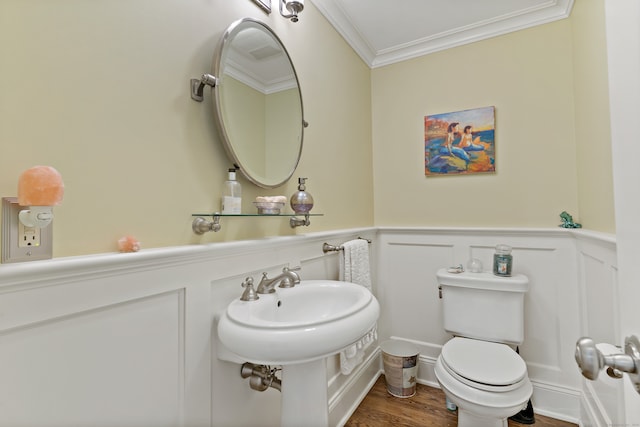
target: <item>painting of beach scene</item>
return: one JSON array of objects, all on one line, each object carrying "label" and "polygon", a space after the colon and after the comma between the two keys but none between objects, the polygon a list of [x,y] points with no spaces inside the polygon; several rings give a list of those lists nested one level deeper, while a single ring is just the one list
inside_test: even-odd
[{"label": "painting of beach scene", "polygon": [[492,106],[455,112],[424,116],[425,176],[463,175],[495,172],[495,107]]}]

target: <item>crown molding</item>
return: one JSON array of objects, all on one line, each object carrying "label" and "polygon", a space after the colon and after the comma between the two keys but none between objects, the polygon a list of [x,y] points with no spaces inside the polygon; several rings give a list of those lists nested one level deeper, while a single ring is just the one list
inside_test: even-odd
[{"label": "crown molding", "polygon": [[403,61],[447,49],[464,45],[559,20],[569,17],[575,0],[551,0],[534,7],[465,26],[456,28],[427,37],[391,47],[383,50],[376,51],[367,40],[366,36],[353,26],[348,16],[337,0],[312,0],[316,7],[370,68],[375,68]]}]

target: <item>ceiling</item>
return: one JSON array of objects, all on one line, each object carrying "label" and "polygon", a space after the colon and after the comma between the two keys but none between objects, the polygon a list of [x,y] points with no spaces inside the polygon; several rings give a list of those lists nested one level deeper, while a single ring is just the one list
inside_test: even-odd
[{"label": "ceiling", "polygon": [[[574,0],[310,0],[371,68],[375,68],[449,48],[466,44],[526,28],[551,22],[569,17]],[[304,25],[304,15],[303,11],[298,25]]]}]

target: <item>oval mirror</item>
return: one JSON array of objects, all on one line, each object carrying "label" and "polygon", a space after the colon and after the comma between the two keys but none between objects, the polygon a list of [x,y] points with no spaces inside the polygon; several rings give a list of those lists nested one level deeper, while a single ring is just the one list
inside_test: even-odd
[{"label": "oval mirror", "polygon": [[304,121],[302,99],[297,75],[287,50],[274,32],[265,24],[247,17],[232,24],[223,35],[214,58],[213,71],[218,80],[213,90],[215,115],[226,152],[245,177],[254,184],[264,188],[273,188],[284,184],[294,173],[299,161],[302,150]]}]

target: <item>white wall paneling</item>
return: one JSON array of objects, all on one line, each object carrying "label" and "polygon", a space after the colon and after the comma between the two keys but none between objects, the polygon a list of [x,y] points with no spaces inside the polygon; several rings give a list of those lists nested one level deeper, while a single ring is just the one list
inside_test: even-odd
[{"label": "white wall paneling", "polygon": [[2,425],[144,425],[167,426],[183,425],[185,381],[184,362],[184,289],[164,293],[53,318],[45,319],[6,331],[0,337],[0,346],[3,350],[0,368],[2,383]]},{"label": "white wall paneling", "polygon": [[[443,330],[435,274],[437,269],[479,258],[489,270],[495,245],[502,242],[514,247],[514,270],[530,277],[530,290],[526,298],[526,341],[520,348],[534,386],[534,406],[538,412],[573,421],[581,418],[595,426],[616,418],[613,401],[619,382],[604,380],[592,383],[583,382],[573,359],[574,343],[581,334],[590,334],[603,340],[618,336],[616,312],[616,282],[615,241],[586,231],[509,229],[365,228],[238,242],[148,250],[133,254],[112,254],[0,266],[0,426],[28,425],[33,426],[71,425],[278,426],[280,417],[280,393],[272,389],[262,393],[251,390],[247,381],[240,377],[240,364],[217,359],[216,320],[230,301],[241,296],[241,281],[250,274],[258,281],[263,270],[274,276],[285,266],[301,266],[302,279],[336,279],[340,253],[322,254],[322,242],[338,245],[359,236],[371,239],[373,290],[381,304],[380,341],[391,337],[413,341],[420,347],[420,382],[437,385],[432,370],[442,345],[449,338]],[[340,374],[337,356],[327,359],[331,425],[343,425],[382,370],[379,347],[371,346],[365,363],[348,377]]]},{"label": "white wall paneling", "polygon": [[[618,302],[620,299],[617,278],[616,242],[611,236],[595,234],[578,234],[576,238],[579,282],[580,286],[580,304],[581,336],[591,336],[596,343],[610,343],[620,347],[623,343],[617,341],[620,335],[620,322]],[[615,420],[625,419],[619,404],[623,399],[623,381],[611,379],[603,371],[596,381],[582,380],[583,398],[581,408],[581,418],[584,426],[594,426],[603,427],[615,424]]]},{"label": "white wall paneling", "polygon": [[461,264],[466,265],[471,257],[480,259],[486,271],[491,269],[495,244],[504,243],[513,247],[514,272],[528,275],[531,286],[525,300],[525,341],[520,347],[520,353],[527,363],[530,378],[534,384],[534,406],[538,412],[565,419],[578,420],[579,414],[580,378],[573,357],[574,344],[579,332],[579,298],[574,238],[571,233],[561,229],[539,230],[463,229],[422,229],[384,228],[379,231],[379,296],[383,312],[384,336],[409,340],[417,344],[421,351],[421,381],[431,384],[435,381],[432,370],[441,347],[450,337],[443,329],[435,272],[440,268]]},{"label": "white wall paneling", "polygon": [[[274,389],[261,393],[249,389],[248,381],[240,377],[240,365],[218,360],[215,336],[215,319],[230,301],[241,295],[240,283],[249,274],[258,281],[263,270],[274,276],[284,267],[302,265],[302,279],[337,278],[338,257],[321,253],[323,241],[338,244],[361,235],[373,239],[376,230],[358,229],[330,233],[186,247],[155,249],[132,254],[115,254],[61,259],[0,267],[0,426],[102,425],[107,426],[279,426],[280,393]],[[335,362],[329,375],[335,377],[333,393],[342,397],[338,410],[347,411],[356,405],[366,386],[380,371],[377,366],[370,372],[357,381],[337,374]],[[331,417],[340,420],[343,415],[336,412]]]}]

